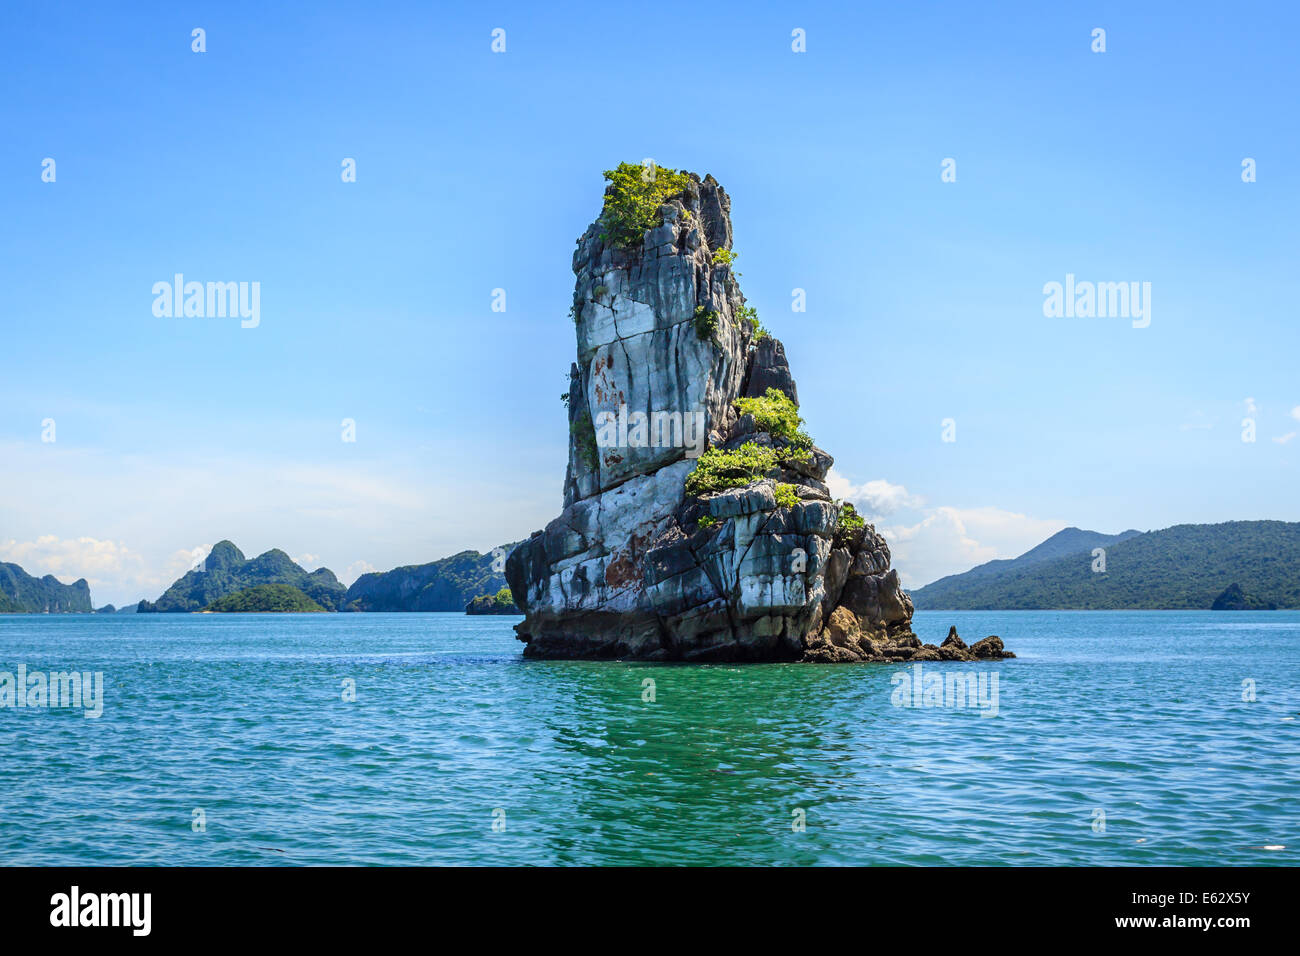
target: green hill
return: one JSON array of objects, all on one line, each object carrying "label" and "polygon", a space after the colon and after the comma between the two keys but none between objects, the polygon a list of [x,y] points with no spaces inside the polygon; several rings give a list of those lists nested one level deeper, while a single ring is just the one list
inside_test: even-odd
[{"label": "green hill", "polygon": [[1070,527],[1055,534],[1029,551],[1014,559],[1001,559],[990,561],[961,574],[947,576],[911,593],[916,608],[954,609],[968,605],[947,603],[951,601],[970,601],[971,595],[978,593],[978,585],[998,580],[1011,572],[1066,556],[1078,554],[1088,554],[1096,547],[1108,548],[1122,540],[1136,536],[1142,532],[1131,530],[1112,535]]},{"label": "green hill", "polygon": [[1271,602],[1262,601],[1256,597],[1247,595],[1238,583],[1234,582],[1217,597],[1211,606],[1211,610],[1276,610],[1276,605]]},{"label": "green hill", "polygon": [[141,601],[138,610],[142,612],[192,612],[204,609],[222,597],[263,584],[284,584],[296,588],[327,610],[338,610],[346,590],[330,570],[322,568],[310,573],[292,561],[284,551],[272,549],[249,561],[233,543],[227,540],[215,545],[205,561],[203,569],[191,571],[178,580],[155,602]]},{"label": "green hill", "polygon": [[[1068,546],[1069,552],[1024,562],[1038,548],[1013,561],[989,563],[964,574],[947,577],[910,593],[916,609],[1208,609],[1234,583],[1235,604],[1253,608],[1300,608],[1300,523],[1273,521],[1241,521],[1210,525],[1180,525],[1159,531],[1108,536],[1071,529],[1076,534],[1046,550]],[[1105,548],[1106,572],[1093,572],[1092,548]],[[1112,543],[1095,543],[1109,536]]]},{"label": "green hill", "polygon": [[491,614],[522,614],[523,612],[515,605],[510,587],[503,587],[494,595],[479,595],[466,605],[465,612],[470,615]]},{"label": "green hill", "polygon": [[226,595],[209,604],[204,610],[208,612],[231,613],[258,613],[271,612],[286,613],[325,612],[324,608],[296,587],[284,584],[265,584],[255,586]]},{"label": "green hill", "polygon": [[89,613],[93,610],[88,585],[84,578],[70,584],[63,584],[51,574],[38,578],[28,574],[17,564],[0,562],[0,612],[11,613],[25,612],[36,613]]},{"label": "green hill", "polygon": [[509,543],[486,555],[470,550],[424,565],[400,567],[387,572],[373,572],[360,576],[348,590],[342,610],[369,611],[461,611],[478,595],[494,595],[507,586],[504,575],[504,559],[517,543]]}]

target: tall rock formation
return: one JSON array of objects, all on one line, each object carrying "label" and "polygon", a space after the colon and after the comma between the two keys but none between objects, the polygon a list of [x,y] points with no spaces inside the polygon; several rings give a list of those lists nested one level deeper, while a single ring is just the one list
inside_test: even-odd
[{"label": "tall rock formation", "polygon": [[912,603],[902,589],[884,540],[848,507],[833,502],[824,479],[834,460],[797,431],[797,391],[781,344],[763,332],[740,290],[733,268],[730,198],[713,178],[624,164],[611,173],[602,215],[583,233],[573,257],[577,360],[571,368],[568,398],[570,441],[562,514],[510,553],[505,576],[525,619],[516,629],[529,657],[717,661],[744,660],[931,660],[1002,656],[1001,643],[994,637],[974,647],[922,645],[911,630]]}]

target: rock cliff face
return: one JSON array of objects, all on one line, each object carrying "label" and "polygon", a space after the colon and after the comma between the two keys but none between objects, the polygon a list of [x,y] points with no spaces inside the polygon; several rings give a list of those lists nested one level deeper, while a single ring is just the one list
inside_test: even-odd
[{"label": "rock cliff face", "polygon": [[[573,257],[577,360],[571,368],[568,404],[571,435],[562,514],[511,552],[505,575],[525,619],[516,629],[527,656],[549,658],[625,658],[690,661],[974,659],[968,647],[923,645],[911,631],[912,603],[902,589],[883,537],[832,500],[824,480],[833,460],[827,453],[737,406],[737,399],[770,397],[797,405],[797,393],[782,344],[761,331],[731,268],[730,198],[714,178],[689,175],[655,209],[639,241],[619,243],[610,235],[612,184],[602,216],[585,231]],[[685,483],[696,467],[720,478],[689,494]]]}]

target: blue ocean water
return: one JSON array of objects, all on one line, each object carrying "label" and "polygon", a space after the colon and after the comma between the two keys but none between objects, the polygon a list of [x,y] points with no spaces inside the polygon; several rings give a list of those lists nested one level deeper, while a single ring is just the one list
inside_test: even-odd
[{"label": "blue ocean water", "polygon": [[[942,675],[962,671],[997,679],[997,715],[946,698],[903,695],[914,665],[678,665],[524,661],[510,627],[518,618],[440,614],[0,616],[0,671],[103,671],[105,708],[97,720],[70,709],[0,708],[0,844],[6,864],[1188,864],[1297,864],[1300,856],[1300,612],[917,612],[915,631],[935,643],[955,624],[967,642],[997,632],[1020,657],[986,664],[931,665]],[[343,700],[346,681],[355,681],[356,700]]]}]

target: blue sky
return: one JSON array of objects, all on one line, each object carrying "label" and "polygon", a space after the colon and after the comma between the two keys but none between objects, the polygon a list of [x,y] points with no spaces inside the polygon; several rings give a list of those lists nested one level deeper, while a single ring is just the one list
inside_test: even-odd
[{"label": "blue sky", "polygon": [[[1005,4],[994,18],[979,5],[579,4],[543,10],[505,3],[445,12],[431,4],[153,4],[114,9],[79,3],[7,10],[1,36],[0,260],[6,297],[0,403],[0,557],[41,573],[90,578],[95,601],[151,599],[213,541],[230,537],[250,555],[274,546],[346,577],[523,537],[558,513],[568,430],[559,396],[575,351],[569,309],[573,241],[599,211],[603,169],[642,158],[715,176],[730,192],[743,290],[788,351],[811,435],[836,457],[837,487],[877,516],[909,585],[1024,550],[1066,524],[1106,531],[1247,518],[1299,520],[1300,400],[1295,282],[1300,221],[1297,14],[1289,4]],[[1151,282],[1152,324],[1138,330],[1125,318],[1044,318],[1042,286],[1070,272],[1081,280]],[[260,281],[262,322],[154,317],[152,286],[178,272],[198,281]],[[1259,439],[1240,440],[1250,398]],[[340,182],[343,158],[357,160],[357,182]],[[791,289],[806,289],[807,312],[791,312]],[[491,30],[506,29],[506,53],[491,53]],[[356,420],[357,442],[340,441],[342,418]],[[792,29],[806,30],[807,53],[791,52]],[[1243,158],[1256,160],[1258,182],[1241,182]],[[192,28],[206,30],[206,53],[191,52]],[[491,311],[492,289],[507,290],[507,312]],[[941,183],[941,162],[956,160],[957,182]],[[56,159],[56,182],[41,182],[43,158]],[[1106,29],[1106,53],[1091,52],[1095,27]],[[43,419],[55,419],[56,442],[41,442]],[[941,441],[943,419],[956,420],[956,442]]]}]

